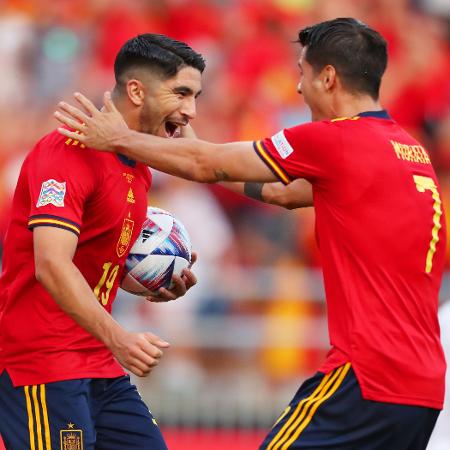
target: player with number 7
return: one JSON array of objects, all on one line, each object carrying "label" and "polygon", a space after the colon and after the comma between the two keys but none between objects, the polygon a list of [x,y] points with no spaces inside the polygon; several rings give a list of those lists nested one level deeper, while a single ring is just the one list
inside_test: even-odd
[{"label": "player with number 7", "polygon": [[[75,96],[81,109],[62,103],[56,117],[63,123],[80,133],[80,141],[100,150],[119,152],[161,171],[199,182],[246,182],[234,186],[251,197],[289,207],[315,205],[316,229],[323,265],[331,349],[317,374],[305,382],[267,436],[260,449],[271,450],[300,449],[375,449],[420,450],[425,448],[443,403],[445,362],[440,342],[437,317],[438,297],[445,259],[445,225],[438,182],[426,150],[382,109],[379,100],[380,83],[387,64],[386,41],[375,31],[355,19],[335,19],[300,30],[298,42],[303,46],[299,61],[300,81],[297,88],[311,109],[313,122],[282,130],[270,137],[252,142],[217,144],[191,139],[167,140],[129,130],[116,110],[109,94],[105,94],[105,110],[101,113],[81,93]],[[59,132],[71,139],[78,136],[68,128],[61,128]]]}]

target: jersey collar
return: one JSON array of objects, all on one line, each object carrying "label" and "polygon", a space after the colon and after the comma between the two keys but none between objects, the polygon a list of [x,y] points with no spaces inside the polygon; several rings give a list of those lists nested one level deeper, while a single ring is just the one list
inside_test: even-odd
[{"label": "jersey collar", "polygon": [[381,119],[386,119],[391,120],[391,118],[387,111],[385,110],[381,110],[377,111],[368,111],[360,113],[355,117],[369,117]]},{"label": "jersey collar", "polygon": [[121,154],[117,154],[117,156],[122,163],[130,167],[133,167],[133,169],[136,165],[136,161],[133,160],[126,157],[125,155]]}]

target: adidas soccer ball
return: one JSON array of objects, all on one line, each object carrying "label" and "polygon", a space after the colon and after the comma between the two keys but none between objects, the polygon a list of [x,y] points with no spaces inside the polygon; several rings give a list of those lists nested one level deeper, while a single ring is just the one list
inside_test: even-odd
[{"label": "adidas soccer ball", "polygon": [[183,224],[167,211],[154,207],[148,207],[147,215],[138,238],[132,247],[126,261],[121,284],[121,288],[133,294],[143,296],[157,296],[157,290],[162,287],[170,289],[174,286],[171,280],[173,274],[181,274],[182,270],[188,266],[191,260],[191,245],[189,236]]}]

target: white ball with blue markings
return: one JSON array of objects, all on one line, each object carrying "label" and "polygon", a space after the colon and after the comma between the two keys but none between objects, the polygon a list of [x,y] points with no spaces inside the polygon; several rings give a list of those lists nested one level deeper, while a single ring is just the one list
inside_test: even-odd
[{"label": "white ball with blue markings", "polygon": [[187,231],[180,221],[164,210],[150,206],[147,210],[147,217],[142,227],[139,237],[133,245],[127,258],[121,283],[121,288],[133,294],[141,296],[156,296],[159,288],[163,287],[169,289],[174,286],[171,280],[173,274],[181,275],[182,270],[190,265],[191,257],[191,243]]}]

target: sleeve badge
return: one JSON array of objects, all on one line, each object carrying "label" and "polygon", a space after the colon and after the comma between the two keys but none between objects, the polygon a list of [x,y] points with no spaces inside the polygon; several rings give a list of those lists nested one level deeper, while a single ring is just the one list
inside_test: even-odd
[{"label": "sleeve badge", "polygon": [[37,202],[36,207],[42,207],[51,204],[57,207],[64,207],[64,199],[66,192],[66,182],[59,182],[53,179],[50,179],[42,183],[40,194]]},{"label": "sleeve badge", "polygon": [[282,158],[285,159],[294,152],[294,150],[290,143],[288,141],[284,133],[284,129],[273,136],[272,137],[271,139],[274,146],[277,151]]}]

